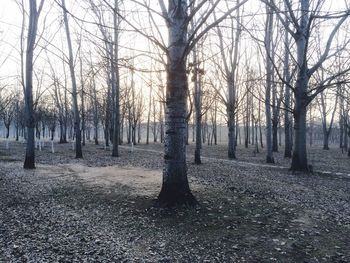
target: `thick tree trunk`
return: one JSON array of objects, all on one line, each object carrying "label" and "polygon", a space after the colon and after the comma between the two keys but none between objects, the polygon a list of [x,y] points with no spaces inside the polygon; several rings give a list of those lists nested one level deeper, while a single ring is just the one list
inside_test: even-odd
[{"label": "thick tree trunk", "polygon": [[169,33],[169,42],[167,62],[166,108],[166,113],[165,152],[164,158],[165,164],[163,174],[163,179],[162,188],[158,198],[158,203],[163,206],[171,206],[184,204],[191,205],[197,203],[191,192],[189,185],[187,176],[186,153],[185,136],[186,138],[186,108],[188,87],[186,69],[186,57],[184,53],[187,41],[187,26],[184,26],[187,16],[187,1],[169,1],[169,5],[168,9],[169,19],[168,27]]},{"label": "thick tree trunk", "polygon": [[307,159],[306,142],[306,117],[308,101],[307,91],[309,79],[307,62],[305,54],[307,53],[307,42],[309,15],[309,0],[303,0],[301,3],[301,16],[297,33],[295,37],[297,53],[298,72],[295,87],[295,91],[294,95],[295,99],[295,103],[293,112],[294,116],[294,147],[292,159],[291,170],[296,171],[309,171]]},{"label": "thick tree trunk", "polygon": [[54,139],[55,131],[55,129],[51,129],[51,141],[55,140]]},{"label": "thick tree trunk", "polygon": [[10,126],[9,125],[5,125],[6,127],[6,138],[8,139],[9,138],[10,130]]},{"label": "thick tree trunk", "polygon": [[329,150],[329,138],[330,132],[329,134],[327,130],[325,133],[324,131],[323,142],[323,150]]},{"label": "thick tree trunk", "polygon": [[308,162],[307,162],[306,139],[306,105],[304,105],[297,100],[296,101],[296,106],[294,112],[294,126],[295,130],[294,141],[294,148],[293,152],[291,169],[295,171],[309,171]]},{"label": "thick tree trunk", "polygon": [[236,139],[235,120],[234,109],[232,109],[231,107],[227,109],[228,121],[228,158],[231,159],[236,159]]}]

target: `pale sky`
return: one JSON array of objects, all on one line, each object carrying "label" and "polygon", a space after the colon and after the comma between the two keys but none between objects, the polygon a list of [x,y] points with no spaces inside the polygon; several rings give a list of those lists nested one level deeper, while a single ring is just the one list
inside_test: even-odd
[{"label": "pale sky", "polygon": [[[20,74],[20,59],[18,51],[20,45],[19,40],[21,21],[22,19],[20,10],[14,0],[1,0],[2,7],[0,11],[0,84],[7,83],[14,85],[19,84],[13,77]],[[51,7],[52,0],[46,0],[39,26],[39,31],[42,31],[43,20],[45,19],[47,28],[45,31],[45,38],[52,39],[55,46],[48,47],[49,50],[56,53],[65,46],[65,39],[60,40],[65,34],[57,33],[58,23],[53,21],[62,16],[61,10],[55,5]],[[136,50],[149,50],[149,45],[147,40],[134,32],[129,33],[123,32],[121,38],[121,57],[124,58],[140,53]],[[260,14],[264,12],[262,5],[259,0],[249,0],[244,9],[248,28],[252,28],[253,23],[263,31],[264,15],[257,16],[254,21],[251,20],[252,14],[256,14],[259,10]],[[80,1],[66,0],[68,9],[76,15],[87,20],[92,21],[92,17],[88,15],[84,17],[85,12],[81,9],[79,5],[88,6],[87,1]],[[325,10],[330,10],[334,11],[342,9],[347,1],[339,0],[335,1],[331,0],[325,0]],[[250,54],[256,54],[256,44],[249,37],[249,35],[244,34],[245,42],[241,44]],[[150,58],[143,56],[139,56],[135,63],[137,68],[150,68]],[[36,62],[35,68],[40,69],[46,67],[45,61],[46,57],[45,52],[40,52],[40,58]],[[143,10],[140,14],[140,19],[135,19],[142,23],[138,26],[145,26],[149,24],[141,22],[143,19],[148,19],[148,13]],[[70,19],[70,24],[73,32],[78,33],[80,32],[73,19]],[[61,68],[59,61],[55,56],[51,54],[50,58],[58,68]],[[135,15],[135,6],[129,2],[126,7]],[[135,75],[136,81],[141,82],[142,72]],[[166,31],[164,27],[161,27],[161,32],[166,42]],[[157,24],[165,25],[159,17],[155,16]],[[97,30],[91,26],[84,26],[93,33]],[[83,50],[87,51],[90,48],[88,44],[83,46]],[[83,35],[91,39],[94,37],[84,32]],[[262,33],[255,36],[263,39]],[[95,54],[97,51],[93,49],[91,53]],[[225,9],[224,3],[220,8]],[[154,7],[159,10],[158,4]],[[45,44],[45,41],[41,41],[40,44]],[[328,31],[324,28],[323,33]],[[211,35],[215,35],[212,30]],[[159,3],[157,1],[153,2],[152,3]],[[135,23],[134,19],[131,23]],[[56,37],[52,36],[56,33]],[[49,10],[49,15],[46,14]]]}]

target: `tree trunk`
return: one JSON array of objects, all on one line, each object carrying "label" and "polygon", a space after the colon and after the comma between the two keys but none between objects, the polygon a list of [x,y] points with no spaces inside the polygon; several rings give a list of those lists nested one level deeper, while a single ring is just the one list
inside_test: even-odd
[{"label": "tree trunk", "polygon": [[119,103],[120,97],[120,81],[118,59],[119,61],[119,29],[118,8],[119,10],[118,0],[115,0],[114,5],[114,14],[113,18],[114,24],[114,57],[111,57],[114,70],[113,74],[115,75],[115,81],[114,86],[115,84],[114,99],[114,123],[113,138],[113,142],[112,157],[119,157],[119,151],[120,129],[120,101]]},{"label": "tree trunk", "polygon": [[329,150],[329,138],[330,132],[329,134],[326,130],[326,132],[324,132],[323,143],[323,150]]},{"label": "tree trunk", "polygon": [[272,140],[273,148],[273,152],[278,152],[278,118],[276,109],[273,109],[272,127],[272,131],[273,131],[272,135],[273,141]]},{"label": "tree trunk", "polygon": [[201,133],[202,129],[201,124],[202,120],[201,109],[196,107],[196,132],[195,149],[195,164],[201,164],[201,151],[202,143],[201,139],[202,135]]},{"label": "tree trunk", "polygon": [[146,143],[148,146],[149,142],[150,128],[151,109],[152,105],[152,86],[150,86],[149,102],[149,106],[147,118],[146,136]]},{"label": "tree trunk", "polygon": [[10,130],[10,126],[9,125],[5,125],[6,127],[6,138],[8,139],[9,138]]},{"label": "tree trunk", "polygon": [[348,129],[347,125],[348,125],[347,117],[345,117],[344,120],[344,149],[347,150],[348,150]]},{"label": "tree trunk", "polygon": [[[185,144],[188,145],[189,145],[189,125],[187,117],[186,120],[186,133]],[[188,111],[187,114],[188,116]]]},{"label": "tree trunk", "polygon": [[[195,148],[194,163],[197,164],[201,164],[201,153],[202,143],[201,139],[202,135],[202,91],[201,82],[200,71],[198,70],[199,64],[197,56],[197,51],[195,47],[193,50],[193,60],[194,70],[193,74],[194,84],[194,97],[195,115],[196,137],[195,144]],[[193,28],[193,23],[192,26]]]},{"label": "tree trunk", "polygon": [[187,1],[169,1],[168,13],[169,17],[168,28],[169,32],[167,64],[166,107],[166,113],[165,150],[165,156],[164,154],[165,166],[163,172],[163,179],[162,188],[158,198],[158,203],[163,206],[171,206],[185,204],[191,205],[197,203],[191,192],[189,185],[187,176],[186,153],[185,136],[186,138],[186,117],[188,84],[187,82],[185,50],[187,41],[187,26],[184,26],[187,18]]},{"label": "tree trunk", "polygon": [[98,145],[99,143],[98,139],[99,135],[98,124],[99,124],[98,115],[98,106],[96,86],[95,75],[93,74],[95,74],[92,66],[91,65],[92,71],[92,78],[93,96],[93,114],[94,132],[94,137],[95,145]]},{"label": "tree trunk", "polygon": [[250,139],[249,134],[249,112],[248,107],[247,105],[246,112],[245,120],[245,124],[244,127],[245,125],[244,131],[245,129],[245,148],[248,148],[249,146],[249,137]]},{"label": "tree trunk", "polygon": [[271,90],[273,73],[273,69],[271,59],[271,43],[273,31],[273,15],[268,7],[267,9],[268,13],[267,17],[266,34],[265,40],[266,52],[266,82],[265,103],[266,125],[266,163],[274,163],[273,151],[272,146],[272,138],[271,115],[271,105],[270,107],[271,100]]},{"label": "tree trunk", "polygon": [[105,125],[104,135],[105,143],[105,147],[109,147],[109,141],[110,133],[109,135],[110,129],[110,95],[110,88],[108,88],[107,93],[106,103],[105,114],[105,121],[104,119]]},{"label": "tree trunk", "polygon": [[234,109],[232,109],[231,107],[227,109],[228,121],[228,141],[229,139],[228,146],[228,158],[231,159],[236,159],[236,139],[235,120]]},{"label": "tree trunk", "polygon": [[85,111],[84,90],[83,72],[82,65],[82,59],[80,56],[80,69],[81,87],[81,117],[82,123],[81,127],[82,137],[82,146],[85,146],[85,132],[86,128],[85,121]]},{"label": "tree trunk", "polygon": [[[284,153],[284,157],[286,158],[290,158],[292,157],[291,136],[290,129],[291,131],[289,107],[290,107],[291,102],[290,104],[290,88],[288,85],[284,84],[285,92],[285,100],[284,121],[285,141]],[[285,46],[284,55],[284,62],[283,60],[284,66],[283,64],[284,68],[283,76],[285,81],[288,82],[290,78],[289,65],[289,37],[287,32],[285,32],[285,38],[284,42]],[[288,20],[286,17],[286,21],[288,24]]]},{"label": "tree trunk", "polygon": [[76,138],[75,142],[76,158],[83,158],[82,151],[81,139],[80,120],[77,97],[77,87],[75,75],[74,64],[74,59],[72,46],[69,25],[68,23],[67,10],[65,6],[65,0],[62,0],[62,5],[64,17],[64,21],[66,29],[66,33],[69,55],[69,67],[71,76],[72,86],[72,98],[73,102],[74,124],[74,129]]},{"label": "tree trunk", "polygon": [[301,3],[301,16],[298,29],[295,39],[296,43],[298,72],[295,87],[294,98],[295,96],[295,103],[293,112],[294,116],[294,125],[295,129],[292,161],[291,170],[296,171],[309,171],[307,159],[306,142],[306,117],[308,100],[307,89],[309,80],[307,62],[306,60],[307,46],[308,25],[309,19],[309,0],[303,0]]},{"label": "tree trunk", "polygon": [[293,152],[291,169],[294,171],[309,171],[308,162],[307,163],[306,140],[306,106],[304,106],[302,102],[298,101],[301,99],[295,100],[296,105],[294,111],[294,126],[295,130],[294,141],[294,148]]},{"label": "tree trunk", "polygon": [[[240,16],[240,8],[237,8],[236,13],[236,30],[231,30],[231,38],[234,39],[233,48],[229,50],[229,57],[224,51],[226,48],[224,38],[219,26],[218,28],[218,33],[220,48],[221,57],[223,62],[225,73],[227,77],[227,91],[228,97],[226,103],[226,109],[228,132],[228,159],[236,159],[237,135],[239,131],[237,126],[238,126],[238,121],[236,121],[236,74],[238,69],[239,45],[241,33]],[[237,0],[237,6],[240,2]],[[239,137],[240,141],[242,139]],[[233,24],[233,18],[232,21]]]},{"label": "tree trunk", "polygon": [[297,78],[295,86],[295,103],[293,112],[294,116],[294,147],[292,159],[291,170],[296,171],[309,171],[307,159],[306,142],[306,127],[307,101],[307,87],[309,79],[307,75],[307,64],[305,60],[306,45],[307,45],[306,35],[308,19],[308,13],[309,5],[308,1],[302,1],[302,10],[303,14],[302,18],[300,22],[300,29],[299,36],[296,40],[297,54],[297,62],[299,66]]},{"label": "tree trunk", "polygon": [[259,139],[261,148],[263,148],[264,147],[263,142],[262,126],[261,123],[261,101],[259,98],[258,107],[258,116],[259,132]]},{"label": "tree trunk", "polygon": [[[344,104],[344,100],[343,96],[340,96],[339,111],[339,130],[340,128],[339,135],[339,148],[343,150],[344,145],[343,141],[344,137],[344,118],[343,114]],[[340,92],[339,93],[343,92],[343,89],[342,89],[338,91]]]},{"label": "tree trunk", "polygon": [[37,25],[40,12],[41,11],[37,11],[36,0],[30,0],[29,3],[30,7],[29,18],[29,23],[27,45],[25,71],[25,92],[24,96],[25,102],[25,119],[27,130],[27,142],[24,166],[25,169],[35,169],[35,138],[34,134],[35,126],[35,122],[33,102],[33,57],[35,44],[36,40],[37,30]]},{"label": "tree trunk", "polygon": [[141,130],[141,120],[139,120],[138,123],[138,141],[137,139],[138,143],[139,144],[140,144],[142,139],[142,137],[141,133],[142,135]]}]

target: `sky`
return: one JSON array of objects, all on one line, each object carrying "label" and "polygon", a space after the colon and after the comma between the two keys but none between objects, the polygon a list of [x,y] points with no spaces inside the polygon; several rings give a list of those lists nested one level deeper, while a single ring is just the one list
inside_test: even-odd
[{"label": "sky", "polygon": [[[0,85],[9,84],[13,86],[19,86],[18,77],[20,73],[20,59],[18,50],[20,45],[19,39],[21,23],[22,19],[20,10],[14,0],[1,0],[0,21]],[[50,5],[53,0],[45,0],[45,4],[39,27],[39,32],[42,31],[42,23],[45,18],[47,27],[45,37],[51,40],[52,44],[48,46],[49,51],[49,55],[44,52],[40,52],[40,57],[36,62],[36,68],[47,68],[46,59],[48,55],[55,66],[60,70],[61,64],[56,56],[60,49],[65,50],[65,36],[60,32],[57,33],[57,18],[61,17],[61,10],[55,5]],[[158,50],[150,47],[148,42],[145,38],[134,32],[123,32],[121,38],[121,54],[124,59],[136,54],[140,54],[139,50],[150,50],[156,53]],[[250,21],[248,28],[254,28],[256,36],[263,40],[262,30],[259,34],[257,28],[263,29],[264,17],[263,11],[264,11],[259,0],[249,0],[245,7],[246,21]],[[139,27],[142,27],[148,23],[143,23],[149,14],[143,10],[137,17],[135,5],[126,0],[125,8],[135,17],[129,19]],[[81,18],[92,21],[92,17],[88,15],[78,6],[83,5],[87,6],[87,1],[80,1],[66,0],[68,8],[71,12]],[[348,1],[342,0],[325,0],[325,10],[332,10],[334,11],[342,9]],[[256,56],[257,51],[256,44],[245,34],[246,41],[240,45],[252,56]],[[133,64],[137,67],[145,69],[150,67],[150,58],[143,55],[136,58]],[[83,33],[86,38],[92,39],[97,30],[94,26],[84,25],[87,31]],[[159,17],[155,16],[156,24],[160,25],[160,32],[166,40],[166,32],[163,21]],[[138,72],[135,76],[137,83],[142,83],[142,79],[150,77]],[[91,49],[93,56],[99,51],[95,48],[91,48],[86,40],[86,45],[83,45],[83,49],[87,50]],[[70,21],[73,33],[81,33],[72,18]],[[251,19],[252,15],[257,13],[259,9],[261,16],[257,16],[253,25]],[[121,74],[129,75],[129,71],[125,70]],[[226,6],[222,5],[220,9],[224,10]],[[47,11],[50,10],[50,14],[46,16]],[[156,3],[154,8],[159,10]],[[144,89],[145,93],[148,93],[148,89]],[[143,29],[149,32],[152,29]],[[323,33],[327,32],[327,28],[325,28]],[[151,1],[153,4],[159,1]],[[130,78],[122,81],[130,81]],[[210,34],[215,35],[213,30]],[[253,57],[251,61],[256,61]],[[40,42],[45,44],[45,41]]]}]

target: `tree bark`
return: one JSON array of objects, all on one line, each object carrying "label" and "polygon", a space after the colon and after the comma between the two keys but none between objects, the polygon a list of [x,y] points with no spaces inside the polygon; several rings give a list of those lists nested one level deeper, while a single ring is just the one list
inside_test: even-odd
[{"label": "tree bark", "polygon": [[119,67],[118,63],[119,57],[119,25],[118,14],[117,14],[119,6],[118,4],[118,0],[115,0],[114,5],[114,57],[111,57],[114,71],[111,73],[115,75],[114,80],[115,81],[114,86],[115,89],[114,94],[114,121],[113,138],[113,142],[112,157],[119,157],[119,148],[120,126],[120,92]]},{"label": "tree bark", "polygon": [[29,15],[29,26],[28,31],[27,46],[25,68],[26,75],[25,78],[25,92],[24,96],[25,102],[25,121],[27,129],[27,142],[24,166],[25,169],[35,169],[35,138],[34,134],[35,130],[35,119],[34,115],[33,94],[33,58],[36,39],[38,22],[40,11],[42,7],[43,1],[40,5],[39,10],[37,10],[36,0],[29,0],[29,7],[30,8]]},{"label": "tree bark", "polygon": [[74,129],[76,138],[75,141],[76,158],[81,158],[83,157],[82,152],[81,137],[80,122],[80,118],[77,97],[77,86],[74,67],[74,59],[72,45],[71,41],[70,30],[68,21],[67,10],[65,4],[65,0],[62,0],[62,6],[63,10],[64,20],[66,31],[67,42],[68,46],[69,58],[69,67],[71,76],[72,86],[72,99],[73,103],[74,125]]},{"label": "tree bark", "polygon": [[150,86],[149,101],[149,106],[147,118],[146,135],[146,143],[148,146],[149,142],[150,128],[151,109],[152,107],[152,85]]},{"label": "tree bark", "polygon": [[166,92],[165,153],[164,157],[165,163],[163,174],[163,179],[162,188],[158,198],[158,204],[165,206],[170,206],[186,204],[187,205],[194,205],[196,201],[190,190],[187,175],[185,134],[186,132],[186,108],[188,87],[186,69],[186,61],[185,50],[187,42],[187,26],[185,26],[187,17],[187,1],[175,1],[169,0],[168,7],[168,28],[169,36],[167,52],[167,79]]},{"label": "tree bark", "polygon": [[273,71],[271,59],[271,45],[273,30],[273,15],[270,9],[267,6],[267,14],[268,12],[266,23],[266,35],[265,39],[266,55],[266,81],[265,104],[266,126],[266,163],[274,163],[273,151],[272,146],[272,138],[271,115],[271,105],[270,107],[271,99],[271,93],[272,81]]},{"label": "tree bark", "polygon": [[294,110],[294,126],[295,132],[294,139],[295,137],[294,144],[294,148],[293,152],[291,169],[295,171],[309,171],[307,159],[306,144],[306,105],[304,107],[302,97],[295,101],[296,106]]},{"label": "tree bark", "polygon": [[82,146],[85,146],[85,132],[86,128],[85,121],[85,104],[84,95],[85,97],[83,74],[82,63],[82,59],[80,56],[80,69],[81,93],[81,120],[82,126],[81,124],[82,140]]},{"label": "tree bark", "polygon": [[[286,84],[284,84],[285,96],[285,100],[284,121],[284,129],[285,133],[284,148],[284,157],[287,158],[292,158],[291,135],[290,115],[289,108],[291,103],[290,102],[290,87]],[[287,32],[285,32],[284,39],[284,55],[283,68],[284,66],[283,74],[284,80],[285,80],[287,84],[290,78],[289,63],[289,37]],[[288,26],[289,21],[287,17],[286,18],[285,20],[287,24]]]},{"label": "tree bark", "polygon": [[201,82],[200,73],[198,69],[199,65],[196,47],[193,50],[193,63],[194,69],[193,73],[194,83],[194,95],[195,117],[195,123],[196,133],[195,146],[194,163],[197,164],[201,164],[201,156],[202,140],[201,142],[202,136],[202,95]]}]

